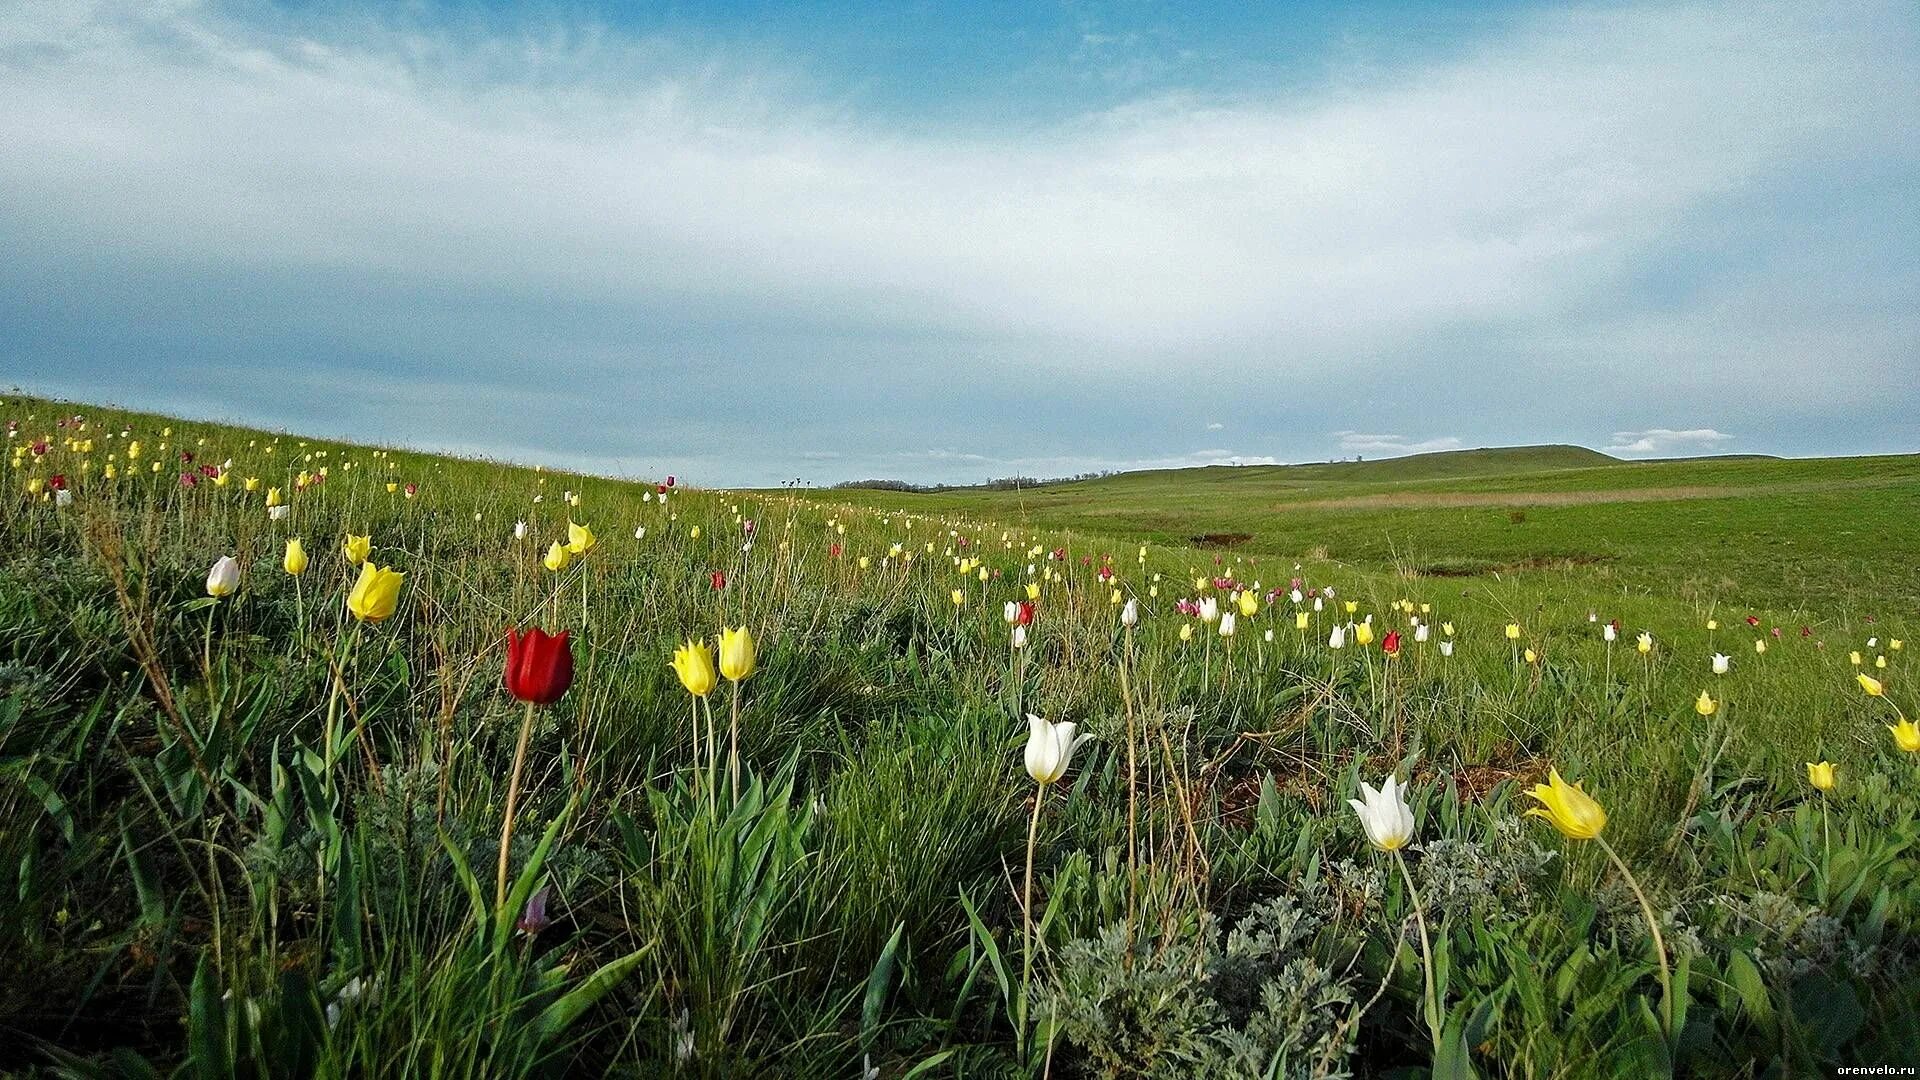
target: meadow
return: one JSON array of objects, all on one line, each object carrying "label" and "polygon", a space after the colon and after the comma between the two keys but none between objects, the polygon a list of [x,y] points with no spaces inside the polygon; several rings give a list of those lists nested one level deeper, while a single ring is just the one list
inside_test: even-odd
[{"label": "meadow", "polygon": [[1835,1066],[1920,1064],[1920,886],[1913,638],[1920,618],[1920,457],[1619,463],[1573,448],[1477,452],[1388,462],[1145,473],[1012,492],[715,491],[665,477],[643,484],[12,396],[0,534],[0,1071],[29,1076],[1563,1077],[1828,1075]]}]

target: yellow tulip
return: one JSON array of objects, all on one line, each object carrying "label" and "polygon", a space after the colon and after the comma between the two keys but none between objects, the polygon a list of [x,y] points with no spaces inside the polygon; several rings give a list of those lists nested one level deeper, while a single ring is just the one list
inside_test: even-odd
[{"label": "yellow tulip", "polygon": [[389,482],[384,486],[388,494],[397,492],[399,486],[397,482]]},{"label": "yellow tulip", "polygon": [[1179,635],[1179,639],[1183,642],[1190,641],[1193,635],[1193,627],[1191,623],[1183,623],[1180,628]]},{"label": "yellow tulip", "polygon": [[390,617],[396,610],[399,593],[404,581],[404,574],[391,569],[378,567],[370,561],[362,562],[362,570],[348,597],[348,609],[359,621],[378,623]]},{"label": "yellow tulip", "polygon": [[1445,635],[1451,638],[1455,633],[1455,628],[1453,622],[1447,621],[1442,623],[1442,630]]},{"label": "yellow tulip", "polygon": [[566,568],[571,560],[571,555],[567,547],[556,540],[551,545],[543,560],[543,564],[549,571],[558,572]]},{"label": "yellow tulip", "polygon": [[1354,639],[1357,644],[1363,646],[1371,644],[1374,639],[1373,631],[1370,623],[1363,622],[1354,627]]},{"label": "yellow tulip", "polygon": [[1566,837],[1579,840],[1590,840],[1598,837],[1606,825],[1607,817],[1603,808],[1576,784],[1568,784],[1559,775],[1556,769],[1550,769],[1549,784],[1537,784],[1527,793],[1543,805],[1525,811],[1526,815],[1544,818]]},{"label": "yellow tulip", "polygon": [[951,591],[951,601],[955,607],[963,606],[966,600],[966,593],[961,589],[956,588]]},{"label": "yellow tulip", "polygon": [[1039,583],[1030,581],[1025,584],[1025,591],[1026,595],[1029,600],[1039,600],[1041,592],[1041,587]]},{"label": "yellow tulip", "polygon": [[1705,627],[1710,631],[1714,631],[1718,629],[1718,622],[1714,619],[1708,619]]},{"label": "yellow tulip", "polygon": [[1697,699],[1694,706],[1697,713],[1702,716],[1711,716],[1717,711],[1718,703],[1713,700],[1707,691],[1703,690]]},{"label": "yellow tulip", "polygon": [[299,538],[290,538],[287,543],[282,565],[287,574],[297,576],[305,571],[309,564],[309,559]]},{"label": "yellow tulip", "polygon": [[1816,789],[1823,792],[1829,792],[1835,787],[1837,780],[1835,771],[1836,767],[1833,763],[1826,761],[1816,763],[1806,763],[1808,782]]},{"label": "yellow tulip", "polygon": [[1531,648],[1527,648],[1523,654],[1525,662],[1529,664],[1533,664],[1537,662],[1538,658],[1537,652]]},{"label": "yellow tulip", "polygon": [[1754,645],[1756,654],[1764,654],[1767,650],[1767,642],[1763,639],[1756,639]]},{"label": "yellow tulip", "polygon": [[1863,659],[1861,653],[1856,650],[1849,653],[1849,660],[1850,664],[1857,667],[1862,665]]},{"label": "yellow tulip", "polygon": [[574,555],[582,554],[593,547],[596,542],[596,537],[588,527],[569,520],[568,525],[568,533],[567,550]]},{"label": "yellow tulip", "polygon": [[1901,651],[1904,647],[1904,641],[1901,639],[1891,639],[1888,644],[1891,651]]},{"label": "yellow tulip", "polygon": [[1357,602],[1351,600],[1344,602],[1344,609],[1347,614],[1354,614],[1357,610]]},{"label": "yellow tulip", "polygon": [[1899,723],[1888,727],[1898,748],[1906,753],[1920,753],[1920,725],[1916,725],[1912,720],[1902,719]]},{"label": "yellow tulip", "polygon": [[1518,623],[1509,623],[1505,628],[1505,635],[1508,640],[1518,640],[1521,636],[1521,629]]},{"label": "yellow tulip", "polygon": [[1867,695],[1873,697],[1880,697],[1884,695],[1884,686],[1879,680],[1862,672],[1856,675],[1858,683]]},{"label": "yellow tulip", "polygon": [[737,682],[749,677],[756,669],[756,649],[754,640],[746,626],[736,629],[723,629],[720,640],[719,656],[721,673],[730,681]]},{"label": "yellow tulip", "polygon": [[1242,617],[1251,618],[1257,613],[1259,606],[1258,599],[1252,590],[1242,591],[1238,601],[1238,609]]},{"label": "yellow tulip", "polygon": [[1305,631],[1309,626],[1309,613],[1303,610],[1296,612],[1295,618],[1295,625],[1297,630]]},{"label": "yellow tulip", "polygon": [[357,536],[349,533],[343,545],[344,556],[351,565],[359,565],[364,564],[371,554],[371,540],[370,535]]},{"label": "yellow tulip", "polygon": [[271,508],[283,505],[283,499],[281,494],[281,490],[277,487],[270,487],[267,493],[266,500],[267,507]]},{"label": "yellow tulip", "polygon": [[253,493],[258,491],[260,486],[261,480],[257,477],[246,477],[243,482],[243,490],[248,493]]},{"label": "yellow tulip", "polygon": [[676,649],[670,664],[685,689],[695,697],[704,697],[712,691],[716,683],[716,677],[711,650],[704,642],[690,640]]}]

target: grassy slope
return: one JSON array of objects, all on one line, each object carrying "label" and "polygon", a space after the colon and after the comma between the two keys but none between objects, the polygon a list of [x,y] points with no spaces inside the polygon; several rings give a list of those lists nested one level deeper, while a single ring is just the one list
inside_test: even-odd
[{"label": "grassy slope", "polygon": [[1380,462],[1142,472],[1017,492],[969,491],[922,495],[865,491],[829,491],[820,497],[854,504],[974,514],[1164,543],[1210,534],[1249,534],[1235,554],[1323,557],[1358,565],[1436,576],[1519,574],[1557,592],[1658,594],[1698,607],[1722,604],[1788,613],[1838,605],[1867,614],[1920,607],[1920,530],[1911,526],[1911,508],[1920,496],[1920,455],[1819,459],[1715,458],[1625,463],[1571,446],[1438,453]]}]

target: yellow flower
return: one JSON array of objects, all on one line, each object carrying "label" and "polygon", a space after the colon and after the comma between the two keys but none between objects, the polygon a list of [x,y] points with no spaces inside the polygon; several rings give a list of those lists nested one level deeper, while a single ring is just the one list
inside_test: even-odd
[{"label": "yellow flower", "polygon": [[1525,662],[1529,664],[1533,664],[1537,662],[1538,658],[1537,652],[1531,648],[1527,648],[1523,654]]},{"label": "yellow flower", "polygon": [[558,572],[564,569],[571,562],[571,555],[567,547],[556,540],[550,546],[543,560],[543,564],[549,571]]},{"label": "yellow flower", "polygon": [[1559,775],[1556,769],[1550,769],[1549,784],[1537,784],[1527,793],[1543,805],[1525,811],[1526,815],[1544,818],[1566,837],[1579,840],[1590,840],[1599,836],[1607,821],[1605,810],[1576,784],[1568,784]]},{"label": "yellow flower", "polygon": [[1193,634],[1193,627],[1191,623],[1183,623],[1180,628],[1179,635],[1179,639],[1183,642],[1190,641]]},{"label": "yellow flower", "polygon": [[355,536],[349,533],[343,545],[344,556],[351,565],[363,565],[371,554],[371,540],[370,535]]},{"label": "yellow flower", "polygon": [[1518,640],[1521,636],[1521,629],[1518,623],[1509,623],[1505,628],[1505,635],[1508,640]]},{"label": "yellow flower", "polygon": [[1884,686],[1879,680],[1862,672],[1856,674],[1856,679],[1863,690],[1869,697],[1880,697],[1884,695]]},{"label": "yellow flower", "polygon": [[956,588],[951,591],[951,601],[956,607],[963,606],[966,600],[966,593],[961,589]]},{"label": "yellow flower", "polygon": [[1309,613],[1304,610],[1296,612],[1294,621],[1297,630],[1305,631],[1309,626]]},{"label": "yellow flower", "polygon": [[1888,644],[1891,651],[1901,651],[1904,647],[1904,641],[1901,639],[1891,639]]},{"label": "yellow flower", "polygon": [[1920,725],[1916,725],[1912,720],[1902,719],[1899,723],[1888,727],[1899,750],[1910,753],[1920,753]]},{"label": "yellow flower", "polygon": [[1714,631],[1718,629],[1718,622],[1714,619],[1708,619],[1705,627],[1710,631]]},{"label": "yellow flower", "polygon": [[1863,661],[1861,653],[1858,650],[1849,652],[1849,660],[1850,664],[1857,667],[1862,665]]},{"label": "yellow flower", "polygon": [[700,526],[696,525],[690,529],[690,539],[698,539],[701,534],[701,530]]},{"label": "yellow flower", "polygon": [[1455,629],[1454,625],[1450,620],[1442,623],[1442,630],[1444,635],[1451,637],[1455,634]]},{"label": "yellow flower", "polygon": [[568,533],[567,550],[574,555],[582,554],[594,546],[596,542],[596,537],[588,527],[569,520],[568,525]]},{"label": "yellow flower", "polygon": [[1836,785],[1836,767],[1833,763],[1826,761],[1816,763],[1806,763],[1808,781],[1814,788],[1823,792],[1831,791]]},{"label": "yellow flower", "polygon": [[243,482],[243,490],[248,493],[258,492],[261,482],[258,477],[246,477]]},{"label": "yellow flower", "polygon": [[1718,703],[1714,701],[1706,690],[1702,690],[1694,705],[1696,712],[1702,716],[1712,716],[1718,708]]},{"label": "yellow flower", "polygon": [[1639,653],[1643,654],[1647,654],[1651,652],[1653,645],[1653,639],[1651,634],[1647,632],[1643,632],[1638,635],[1636,642],[1636,647]]},{"label": "yellow flower", "polygon": [[283,505],[283,499],[281,494],[281,490],[277,487],[270,487],[267,493],[266,500],[266,506],[270,508],[277,507]]},{"label": "yellow flower", "polygon": [[287,543],[283,563],[283,567],[286,573],[297,576],[305,571],[309,564],[309,559],[299,538],[290,538]]},{"label": "yellow flower", "polygon": [[397,482],[388,482],[385,486],[386,491],[390,494],[396,492],[399,486]]},{"label": "yellow flower", "polygon": [[1354,614],[1357,610],[1357,601],[1349,600],[1344,602],[1344,609],[1347,614]]},{"label": "yellow flower", "polygon": [[1362,622],[1354,627],[1354,639],[1357,644],[1363,646],[1371,644],[1374,639],[1373,631],[1370,623]]},{"label": "yellow flower", "polygon": [[756,650],[753,638],[748,629],[743,626],[736,630],[723,628],[720,640],[719,657],[721,673],[730,681],[737,682],[746,678],[754,672],[756,665]]},{"label": "yellow flower", "polygon": [[704,642],[690,640],[675,650],[670,665],[687,691],[696,697],[703,697],[709,694],[715,686],[716,678],[711,650]]},{"label": "yellow flower", "polygon": [[399,594],[405,575],[390,568],[382,568],[366,560],[347,600],[350,612],[360,621],[378,623],[390,617],[396,609]]},{"label": "yellow flower", "polygon": [[1025,585],[1025,591],[1026,595],[1029,600],[1039,600],[1041,592],[1041,585],[1037,582],[1028,581]]},{"label": "yellow flower", "polygon": [[1767,650],[1767,642],[1763,639],[1756,639],[1754,645],[1756,654],[1764,654]]},{"label": "yellow flower", "polygon": [[1238,609],[1242,617],[1251,618],[1257,613],[1259,606],[1258,599],[1252,590],[1246,590],[1241,593],[1238,602]]}]

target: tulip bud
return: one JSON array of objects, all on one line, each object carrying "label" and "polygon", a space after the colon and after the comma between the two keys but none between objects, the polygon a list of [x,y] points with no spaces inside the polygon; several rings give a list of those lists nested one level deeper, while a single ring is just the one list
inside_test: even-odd
[{"label": "tulip bud", "polygon": [[207,577],[205,587],[208,595],[217,599],[230,595],[237,590],[240,579],[240,566],[233,556],[223,556],[212,566]]},{"label": "tulip bud", "polygon": [[283,560],[283,569],[288,575],[298,576],[306,570],[309,564],[309,559],[299,538],[290,538],[287,543]]}]

